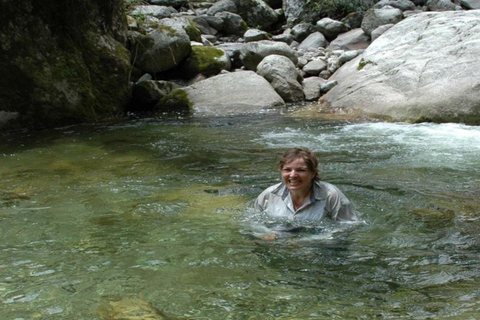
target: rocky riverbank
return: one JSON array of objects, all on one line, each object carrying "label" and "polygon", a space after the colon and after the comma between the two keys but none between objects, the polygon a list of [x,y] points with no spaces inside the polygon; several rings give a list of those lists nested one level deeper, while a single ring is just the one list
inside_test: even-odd
[{"label": "rocky riverbank", "polygon": [[[476,78],[480,70],[475,54],[480,33],[470,31],[477,29],[479,12],[475,10],[480,5],[474,1],[434,1],[382,0],[365,12],[355,12],[339,20],[314,17],[296,24],[288,23],[303,15],[298,3],[287,1],[273,8],[262,1],[254,1],[246,8],[241,0],[221,0],[207,7],[177,11],[173,6],[147,5],[133,6],[130,16],[131,48],[137,58],[134,66],[139,78],[133,85],[134,93],[131,106],[132,110],[183,110],[198,114],[225,114],[254,113],[282,106],[310,101],[318,104],[318,111],[339,113],[359,112],[392,120],[418,122],[422,121],[480,123],[479,98],[475,93],[480,83]],[[155,61],[166,55],[170,64],[166,66]],[[456,88],[452,92],[445,87]]]},{"label": "rocky riverbank", "polygon": [[[480,97],[477,93],[480,83],[480,63],[476,53],[480,48],[480,4],[478,0],[382,0],[375,3],[365,0],[357,1],[363,8],[337,19],[316,16],[305,0],[294,1],[224,0],[210,2],[171,0],[127,1],[125,13],[122,0],[111,0],[99,4],[92,0],[86,0],[81,11],[71,3],[60,10],[50,1],[40,4],[27,0],[20,7],[8,2],[2,4],[0,29],[2,68],[5,72],[0,83],[0,127],[15,123],[21,126],[48,127],[98,119],[109,115],[130,112],[166,112],[175,111],[213,115],[256,113],[306,103],[314,104],[318,112],[341,113],[358,113],[401,121],[419,122],[423,121],[480,123]],[[22,23],[10,23],[16,19]]]}]

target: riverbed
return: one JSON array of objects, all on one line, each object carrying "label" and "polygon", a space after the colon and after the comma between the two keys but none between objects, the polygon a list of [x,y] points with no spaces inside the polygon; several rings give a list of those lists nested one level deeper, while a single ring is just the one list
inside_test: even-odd
[{"label": "riverbed", "polygon": [[[106,124],[71,126],[48,131],[2,134],[0,138],[0,319],[103,319],[124,301],[148,305],[152,312],[183,319],[476,319],[480,311],[480,127],[457,124],[418,124],[352,121],[305,116],[288,113],[227,117],[191,117],[173,116],[127,119]],[[252,212],[252,203],[261,190],[280,181],[276,163],[285,149],[297,146],[312,148],[321,160],[322,179],[337,185],[354,204],[363,222],[355,225],[340,225],[326,221],[288,233],[273,242],[258,238],[258,227],[281,227],[282,223]]]}]

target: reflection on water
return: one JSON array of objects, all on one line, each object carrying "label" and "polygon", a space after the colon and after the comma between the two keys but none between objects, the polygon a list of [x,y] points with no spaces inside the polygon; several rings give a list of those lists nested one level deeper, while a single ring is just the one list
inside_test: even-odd
[{"label": "reflection on water", "polygon": [[[68,127],[48,132],[2,135],[0,150],[0,319],[113,319],[112,313],[123,314],[125,318],[161,319],[165,315],[175,318],[206,319],[422,319],[475,319],[480,309],[479,233],[480,128],[453,124],[427,124],[351,123],[300,118],[290,115],[263,115],[233,118],[159,119],[131,120],[113,125]],[[294,146],[307,146],[320,154],[323,178],[339,186],[355,204],[366,223],[354,226],[335,225],[327,221],[314,225],[295,225],[254,214],[250,207],[257,193],[279,180],[275,162],[285,149]],[[283,235],[275,241],[261,241],[255,234],[262,227],[274,228]]]}]

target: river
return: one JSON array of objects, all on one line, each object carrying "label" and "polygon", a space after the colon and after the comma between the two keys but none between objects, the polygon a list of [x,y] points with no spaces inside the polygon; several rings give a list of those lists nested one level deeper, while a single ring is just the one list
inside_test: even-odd
[{"label": "river", "polygon": [[[42,132],[29,132],[0,135],[0,319],[105,319],[126,304],[144,316],[157,310],[174,319],[477,319],[480,309],[480,128],[458,124],[416,124],[350,121],[307,117],[294,113],[226,117],[186,117],[133,118],[115,123],[73,126]],[[285,149],[297,146],[309,147],[319,155],[323,179],[337,185],[353,202],[364,223],[347,227],[326,221],[272,241],[261,240],[255,233],[259,225],[271,226],[272,221],[251,211],[252,202],[262,189],[278,181],[277,160]]]}]

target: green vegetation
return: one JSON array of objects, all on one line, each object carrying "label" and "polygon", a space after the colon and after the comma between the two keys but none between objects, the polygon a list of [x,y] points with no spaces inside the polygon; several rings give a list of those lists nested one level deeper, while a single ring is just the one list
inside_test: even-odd
[{"label": "green vegetation", "polygon": [[199,46],[194,46],[192,49],[192,53],[197,61],[200,68],[205,68],[211,61],[211,60],[219,58],[223,56],[224,52],[220,49],[215,47]]},{"label": "green vegetation", "polygon": [[[247,30],[248,30],[249,27],[246,22],[242,20],[240,23],[242,28],[242,29]],[[260,26],[258,26],[256,27],[260,29]]]},{"label": "green vegetation", "polygon": [[363,69],[367,64],[373,64],[373,62],[368,60],[365,60],[362,58],[359,63],[357,67],[358,72],[359,71]]},{"label": "green vegetation", "polygon": [[188,95],[186,91],[182,89],[174,89],[167,95],[160,99],[159,103],[154,107],[157,109],[163,111],[189,111],[192,106],[193,106],[192,102],[188,99]]},{"label": "green vegetation", "polygon": [[167,35],[169,37],[174,37],[178,36],[178,32],[173,27],[165,25],[162,25],[157,27],[157,31]]},{"label": "green vegetation", "polygon": [[185,73],[189,77],[193,76],[199,73],[201,73],[207,76],[218,74],[220,70],[225,69],[225,63],[217,59],[221,58],[225,53],[220,49],[213,47],[193,46],[190,54],[183,68]]},{"label": "green vegetation", "polygon": [[189,37],[189,38],[191,41],[202,42],[201,35],[201,31],[196,27],[194,22],[192,20],[188,19],[189,25],[184,27],[183,28]]}]

